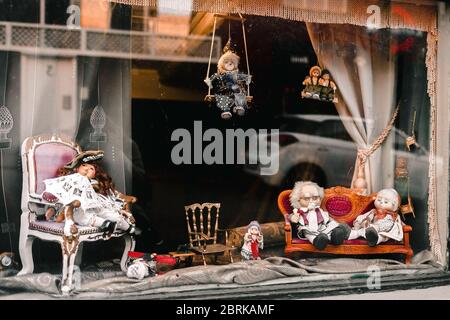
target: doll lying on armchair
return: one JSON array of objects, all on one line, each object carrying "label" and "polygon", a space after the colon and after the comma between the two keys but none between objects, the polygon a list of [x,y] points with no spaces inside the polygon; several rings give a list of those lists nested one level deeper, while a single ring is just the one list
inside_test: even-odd
[{"label": "doll lying on armchair", "polygon": [[116,228],[130,233],[134,233],[135,225],[135,220],[130,211],[132,203],[136,203],[136,197],[125,195],[117,191],[111,178],[100,166],[97,162],[103,158],[103,151],[87,151],[79,154],[69,163],[64,167],[59,170],[59,177],[45,180],[46,189],[44,193],[53,195],[59,205],[51,206],[46,210],[46,219],[50,220],[58,213],[55,219],[56,222],[61,222],[65,220],[64,234],[68,236],[78,232],[76,225],[99,227],[108,234],[113,233]]}]

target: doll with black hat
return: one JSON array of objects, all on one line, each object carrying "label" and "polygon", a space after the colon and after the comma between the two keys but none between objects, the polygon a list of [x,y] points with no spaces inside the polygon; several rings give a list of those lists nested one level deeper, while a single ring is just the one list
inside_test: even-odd
[{"label": "doll with black hat", "polygon": [[[130,205],[136,201],[135,197],[125,195],[117,191],[111,178],[102,168],[98,163],[104,156],[103,151],[86,151],[79,154],[70,162],[64,167],[59,169],[59,177],[51,179],[44,180],[46,188],[45,192],[51,194],[57,198],[57,202],[62,204],[63,208],[55,220],[58,222],[65,220],[64,232],[66,235],[75,234],[79,231],[75,225],[99,227],[109,235],[113,233],[116,228],[122,230],[132,233],[134,232],[135,221],[130,211]],[[46,218],[51,219],[56,212],[56,209],[49,208],[46,213]]]}]

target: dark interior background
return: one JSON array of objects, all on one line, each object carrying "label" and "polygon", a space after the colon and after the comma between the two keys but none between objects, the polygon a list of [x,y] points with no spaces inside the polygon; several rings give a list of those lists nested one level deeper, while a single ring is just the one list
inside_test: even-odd
[{"label": "dark interior background", "polygon": [[[224,228],[243,226],[255,219],[262,223],[282,220],[275,202],[280,191],[291,186],[285,184],[275,187],[268,186],[256,176],[247,174],[240,165],[173,165],[170,158],[170,152],[175,143],[170,141],[171,133],[178,128],[185,128],[192,131],[194,121],[202,121],[203,129],[212,128],[224,129],[229,128],[280,128],[279,116],[285,114],[322,114],[337,115],[333,104],[300,98],[301,83],[317,60],[309,39],[304,23],[274,18],[250,16],[246,19],[248,49],[253,77],[252,91],[254,106],[244,118],[233,117],[231,121],[220,120],[220,111],[204,102],[191,102],[160,100],[132,100],[133,127],[133,138],[137,145],[136,151],[143,160],[146,173],[144,180],[134,176],[134,193],[141,199],[145,199],[144,208],[154,228],[153,236],[164,243],[158,247],[161,251],[173,250],[179,244],[188,242],[184,213],[184,205],[199,202],[222,202],[220,226]],[[396,126],[407,133],[411,130],[411,113],[413,108],[417,110],[416,135],[423,147],[428,147],[428,111],[429,104],[426,92],[426,80],[425,57],[422,48],[426,47],[424,34],[413,33],[415,40],[411,48],[397,54],[398,64],[398,80],[397,97],[402,106]],[[180,87],[207,91],[203,81],[207,65],[180,63],[159,63],[158,67],[162,78],[161,82]],[[423,199],[415,199],[417,219],[408,216],[406,222],[414,227],[411,243],[415,251],[426,249],[428,245],[426,215],[427,207],[425,194]],[[240,23],[231,22],[231,37],[234,48],[241,58],[240,69],[246,71]],[[225,45],[228,37],[228,24],[223,24],[217,31]],[[392,41],[402,42],[411,34],[392,33]],[[415,176],[412,172],[412,183],[419,183],[428,177]],[[212,65],[213,73],[217,66]]]}]

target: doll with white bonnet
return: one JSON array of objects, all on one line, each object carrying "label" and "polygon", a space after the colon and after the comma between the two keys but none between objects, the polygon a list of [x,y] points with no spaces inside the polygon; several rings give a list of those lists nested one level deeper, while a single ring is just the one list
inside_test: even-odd
[{"label": "doll with white bonnet", "polygon": [[355,219],[349,239],[356,239],[363,236],[368,242],[368,246],[374,246],[380,243],[385,242],[391,239],[398,241],[402,241],[403,237],[403,224],[398,213],[400,198],[396,190],[392,189],[384,189],[379,191],[374,202],[375,208],[366,213],[359,216]]},{"label": "doll with white bonnet", "polygon": [[241,250],[241,254],[244,260],[259,260],[261,259],[259,255],[259,249],[263,249],[263,236],[261,230],[260,224],[256,221],[251,221],[247,228],[247,231],[244,236],[244,242],[243,246]]}]

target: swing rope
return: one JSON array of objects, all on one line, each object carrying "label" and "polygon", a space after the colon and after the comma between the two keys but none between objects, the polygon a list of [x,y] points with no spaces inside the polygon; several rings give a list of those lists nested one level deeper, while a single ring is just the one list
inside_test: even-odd
[{"label": "swing rope", "polygon": [[228,42],[230,45],[231,47],[231,27],[230,14],[228,11]]},{"label": "swing rope", "polygon": [[[210,54],[209,59],[207,71],[207,74],[205,80],[208,79],[209,79],[212,56],[214,44],[215,35],[217,18],[218,17],[214,16],[213,31],[211,42]],[[209,85],[208,87],[208,96],[212,95],[211,94],[211,89]]]},{"label": "swing rope", "polygon": [[[247,68],[247,75],[250,76],[250,67],[249,63],[247,47],[246,32],[245,28],[244,19],[240,12],[238,12],[238,14],[241,19],[242,28],[244,43],[245,52]],[[247,86],[247,96],[250,96],[250,83],[248,83]]]},{"label": "swing rope", "polygon": [[[238,13],[241,21],[245,52],[247,72],[247,75],[250,76],[250,68],[248,54],[246,34],[244,19],[241,13],[239,11]],[[217,20],[217,16],[216,14],[214,15],[213,32],[211,42],[210,52],[208,64],[207,72],[205,80],[209,79],[212,57],[216,28]],[[231,37],[231,28],[230,23],[229,21],[228,32],[228,40],[230,43]],[[247,86],[247,96],[250,96],[250,83],[248,83]],[[211,94],[211,89],[208,85],[208,96],[212,95]],[[230,13],[228,13],[228,17],[230,20]]]}]

